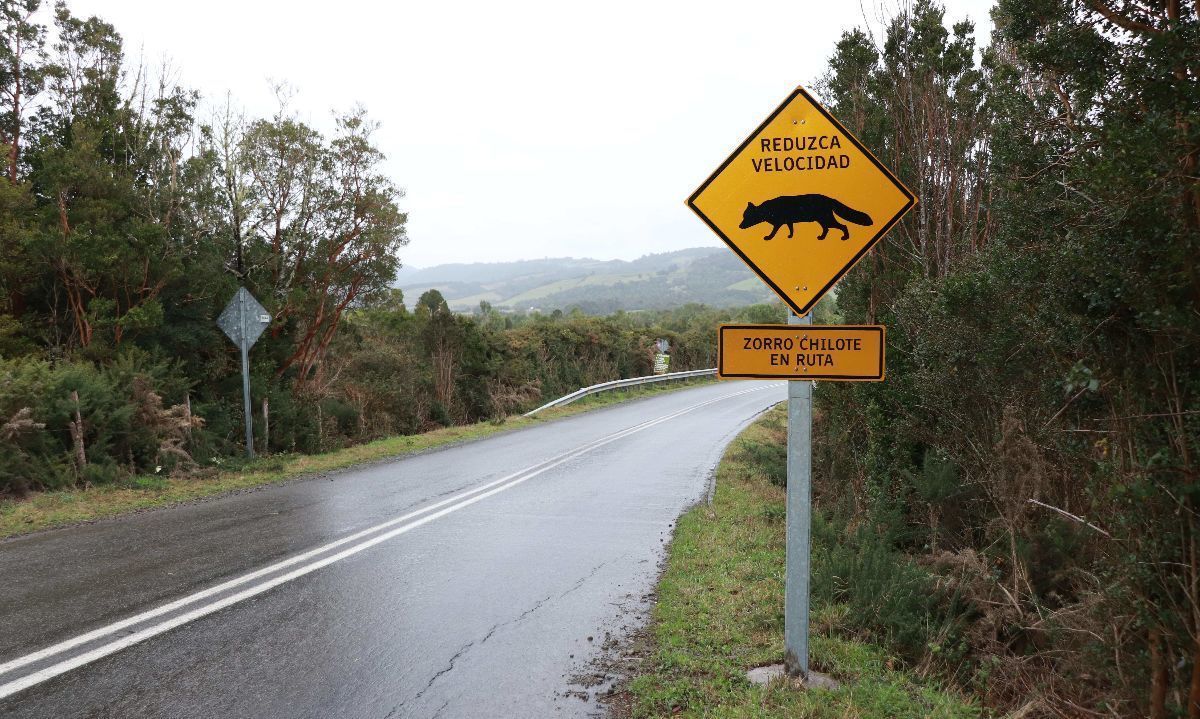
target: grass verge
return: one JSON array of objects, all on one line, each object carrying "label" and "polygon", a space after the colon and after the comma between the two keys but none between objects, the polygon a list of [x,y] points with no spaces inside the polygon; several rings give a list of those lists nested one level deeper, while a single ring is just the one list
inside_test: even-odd
[{"label": "grass verge", "polygon": [[813,601],[810,635],[810,666],[842,683],[837,690],[799,690],[782,681],[766,687],[752,686],[744,676],[749,668],[782,662],[785,529],[785,490],[770,480],[772,462],[764,461],[762,448],[786,442],[786,412],[782,404],[765,414],[734,441],[719,464],[714,502],[693,508],[680,519],[670,551],[642,658],[624,698],[615,704],[634,717],[729,717],[748,718],[797,717],[962,718],[982,716],[982,711],[965,696],[906,670],[882,648],[852,638],[847,605]]},{"label": "grass verge", "polygon": [[533,418],[511,417],[502,422],[483,422],[472,425],[449,427],[417,435],[390,437],[319,455],[275,455],[241,463],[237,467],[202,478],[135,477],[120,484],[34,493],[22,498],[0,500],[0,539],[46,529],[81,523],[287,481],[367,463],[396,458],[521,428],[641,397],[675,391],[715,381],[710,379],[698,379],[612,391],[590,396],[563,407],[546,410]]}]

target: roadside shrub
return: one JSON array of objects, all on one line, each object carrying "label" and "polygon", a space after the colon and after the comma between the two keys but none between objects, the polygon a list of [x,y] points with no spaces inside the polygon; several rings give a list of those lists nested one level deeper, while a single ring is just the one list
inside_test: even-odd
[{"label": "roadside shrub", "polygon": [[863,523],[851,528],[845,520],[817,511],[813,516],[812,590],[815,599],[826,604],[843,604],[849,607],[852,623],[871,641],[894,647],[910,659],[922,660],[931,652],[946,657],[953,652],[963,653],[956,633],[961,622],[959,604],[953,595],[943,591],[937,576],[897,549],[891,539]]},{"label": "roadside shrub", "polygon": [[[136,351],[119,356],[104,369],[85,361],[50,362],[31,358],[0,360],[0,430],[5,440],[0,447],[0,494],[20,494],[30,490],[113,483],[133,474],[153,471],[165,461],[171,465],[189,456],[180,433],[184,416],[181,406],[164,407],[162,386],[181,394],[186,390],[169,363],[155,361]],[[190,425],[199,431],[200,421],[193,417]]]},{"label": "roadside shrub", "polygon": [[774,442],[759,442],[745,439],[741,444],[741,450],[746,462],[752,465],[759,471],[775,486],[786,487],[787,483],[787,455],[786,444]]},{"label": "roadside shrub", "polygon": [[84,484],[90,486],[118,483],[127,476],[127,472],[123,471],[115,462],[109,461],[89,462],[83,469],[81,477]]}]

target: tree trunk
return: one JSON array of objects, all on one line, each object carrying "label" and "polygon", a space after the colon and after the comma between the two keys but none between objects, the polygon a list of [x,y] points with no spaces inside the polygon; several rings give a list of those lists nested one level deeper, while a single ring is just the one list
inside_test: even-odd
[{"label": "tree trunk", "polygon": [[19,152],[22,118],[22,109],[21,105],[23,89],[22,84],[22,52],[21,43],[18,34],[12,65],[13,85],[11,109],[13,120],[11,139],[8,156],[8,176],[10,183],[16,184],[18,176]]},{"label": "tree trunk", "polygon": [[82,477],[84,469],[87,463],[83,435],[82,421],[81,417],[79,399],[77,391],[71,391],[71,398],[75,406],[74,413],[74,420],[69,423],[74,449],[74,458],[78,477]]},{"label": "tree trunk", "polygon": [[324,446],[324,429],[323,414],[321,405],[318,400],[316,409],[317,411],[317,454],[323,452]]},{"label": "tree trunk", "polygon": [[188,449],[190,450],[190,445],[192,437],[192,411],[190,399],[190,392],[185,394],[185,419],[184,434]]},{"label": "tree trunk", "polygon": [[1192,660],[1193,664],[1188,697],[1188,719],[1200,719],[1200,640],[1193,641]]},{"label": "tree trunk", "polygon": [[263,445],[262,452],[264,455],[269,454],[269,403],[268,398],[264,396],[262,400],[263,435]]},{"label": "tree trunk", "polygon": [[1150,719],[1167,719],[1166,702],[1169,686],[1168,670],[1162,649],[1162,639],[1160,630],[1156,628],[1150,631],[1150,664],[1151,676],[1150,699]]}]

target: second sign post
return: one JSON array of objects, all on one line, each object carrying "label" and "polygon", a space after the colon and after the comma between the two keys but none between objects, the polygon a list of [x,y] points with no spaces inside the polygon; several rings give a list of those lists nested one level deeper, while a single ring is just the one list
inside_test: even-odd
[{"label": "second sign post", "polygon": [[823,296],[881,239],[917,201],[915,196],[825,109],[802,88],[797,88],[720,166],[688,200],[688,205],[792,309],[788,325],[725,325],[719,329],[719,377],[789,379],[787,470],[787,542],[785,608],[785,662],[788,673],[809,679],[808,632],[811,518],[811,450],[813,381],[881,381],[884,377],[885,328],[881,326],[813,326],[811,312]]}]

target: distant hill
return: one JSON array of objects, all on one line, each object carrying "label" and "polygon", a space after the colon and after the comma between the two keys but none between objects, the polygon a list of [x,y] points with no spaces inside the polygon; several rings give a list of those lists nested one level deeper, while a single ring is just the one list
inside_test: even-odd
[{"label": "distant hill", "polygon": [[632,261],[555,258],[496,263],[447,264],[426,268],[401,268],[396,282],[411,305],[426,289],[438,289],[454,311],[471,311],[485,300],[498,309],[514,311],[539,310],[543,312],[578,307],[588,313],[606,313],[618,310],[664,309],[694,302],[723,307],[746,305],[770,300],[774,295],[733,253],[723,248],[694,248],[671,252],[647,255]]}]

